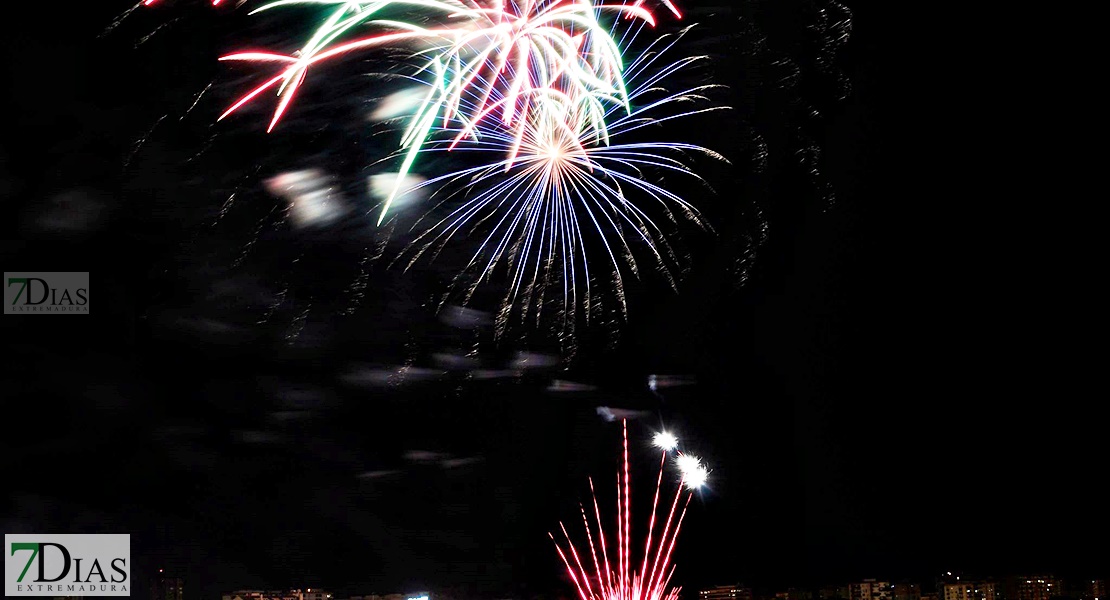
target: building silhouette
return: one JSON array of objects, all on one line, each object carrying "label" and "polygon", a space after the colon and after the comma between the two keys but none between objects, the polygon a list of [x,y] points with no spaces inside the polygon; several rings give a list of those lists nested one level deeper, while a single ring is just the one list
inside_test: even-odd
[{"label": "building silhouette", "polygon": [[704,590],[700,590],[698,596],[699,600],[753,600],[752,592],[751,588],[738,584],[730,585],[717,586]]},{"label": "building silhouette", "polygon": [[895,583],[893,587],[893,600],[922,600],[920,586],[915,583],[901,582],[903,583]]},{"label": "building silhouette", "polygon": [[849,584],[849,600],[893,600],[893,587],[888,581],[880,581],[873,579],[866,579],[861,582]]},{"label": "building silhouette", "polygon": [[1064,595],[1062,583],[1055,577],[1051,575],[1034,575],[1014,578],[1011,585],[1012,593],[1008,595],[1007,600],[1049,600]]}]

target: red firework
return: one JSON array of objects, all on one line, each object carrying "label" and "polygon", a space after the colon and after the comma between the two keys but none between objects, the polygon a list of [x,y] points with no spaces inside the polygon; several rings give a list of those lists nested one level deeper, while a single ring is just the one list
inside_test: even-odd
[{"label": "red firework", "polygon": [[[567,573],[573,582],[581,600],[677,600],[681,588],[668,588],[675,569],[671,559],[686,511],[695,489],[704,483],[707,472],[696,458],[679,454],[682,477],[676,490],[661,535],[654,537],[663,473],[669,451],[673,448],[672,444],[664,445],[644,547],[638,570],[633,562],[631,547],[631,504],[627,420],[623,424],[623,463],[617,475],[617,523],[615,536],[607,538],[602,522],[602,518],[592,478],[589,482],[594,511],[592,524],[584,506],[580,506],[585,532],[586,544],[580,554],[564,524],[560,522],[565,548],[549,533]],[[615,561],[610,561],[608,538],[615,543]],[[680,514],[677,509],[683,495],[683,487],[689,489]],[[588,562],[583,565],[583,554]]]}]

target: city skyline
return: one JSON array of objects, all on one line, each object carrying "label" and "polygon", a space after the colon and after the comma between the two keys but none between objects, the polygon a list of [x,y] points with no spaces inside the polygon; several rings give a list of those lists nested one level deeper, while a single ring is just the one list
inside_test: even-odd
[{"label": "city skyline", "polygon": [[[948,571],[931,577],[892,579],[876,578],[848,579],[804,585],[778,586],[753,586],[738,582],[708,586],[704,585],[686,591],[681,597],[693,600],[1019,600],[1098,600],[1105,595],[1106,578],[1085,576],[1065,579],[1047,571],[1015,574],[970,574]],[[467,600],[476,596],[458,595],[456,591],[435,588],[385,592],[381,590],[348,590],[344,593],[332,593],[346,588],[342,586],[320,588],[306,587],[281,588],[267,587],[237,589],[220,593],[220,600]],[[531,597],[563,596],[577,598],[569,579],[563,589],[552,589]],[[179,594],[175,600],[182,600],[180,593],[183,580],[174,576]],[[153,586],[151,600],[160,600],[160,596]]]}]

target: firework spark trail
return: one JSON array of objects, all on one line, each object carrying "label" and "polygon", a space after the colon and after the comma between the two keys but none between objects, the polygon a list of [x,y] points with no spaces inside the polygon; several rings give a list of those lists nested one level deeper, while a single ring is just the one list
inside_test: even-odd
[{"label": "firework spark trail", "polygon": [[625,598],[630,598],[630,588],[631,583],[628,572],[631,568],[629,564],[631,558],[630,553],[631,527],[630,528],[631,516],[630,507],[631,503],[628,446],[627,421],[622,421],[624,454],[624,481],[625,513],[624,517],[625,521],[624,532],[625,530],[625,566],[626,572],[624,576],[625,584]]},{"label": "firework spark trail", "polygon": [[97,37],[102,38],[106,36],[119,27],[128,16],[141,7],[147,5],[144,1],[141,0],[139,3],[128,9],[114,19],[112,23],[107,26]]},{"label": "firework spark trail", "polygon": [[[686,502],[680,515],[677,521],[674,533],[671,539],[670,544],[664,557],[662,563],[665,569],[665,565],[670,564],[671,557],[689,504],[693,494],[687,496]],[[668,574],[666,580],[660,582],[660,587],[665,587],[671,578],[671,574]],[[661,570],[658,576],[662,576],[663,572]],[[673,574],[674,565],[671,568]],[[654,587],[654,581],[652,581],[652,587]]]},{"label": "firework spark trail", "polygon": [[168,114],[160,117],[155,122],[148,130],[133,143],[129,153],[128,153],[123,162],[124,168],[128,168],[135,157],[142,148],[158,126],[160,124],[168,117]]},{"label": "firework spark trail", "polygon": [[[573,580],[575,585],[582,600],[590,600],[590,597],[586,595],[579,582],[576,574],[566,557],[561,547],[556,542],[556,549],[559,555],[566,567],[567,571]],[[549,537],[554,541],[554,536],[549,533]]]},{"label": "firework spark trail", "polygon": [[594,543],[590,525],[586,515],[584,506],[580,505],[580,506],[588,542],[595,568],[595,572],[599,587],[603,588],[603,576],[601,568]]},{"label": "firework spark trail", "polygon": [[652,534],[654,529],[656,513],[661,487],[662,478],[667,456],[667,451],[665,448],[661,453],[661,458],[657,482],[653,500],[651,514],[647,536],[645,542],[644,559],[640,570],[641,574],[646,572],[648,559],[651,548]]},{"label": "firework spark trail", "polygon": [[[588,597],[592,598],[594,595],[588,576],[585,576],[586,571],[583,567],[577,551],[575,547],[572,545],[569,546],[579,572],[584,574],[583,579]],[[561,522],[560,526],[562,529],[564,534],[569,540],[569,535]]]},{"label": "firework spark trail", "polygon": [[206,86],[198,93],[193,102],[187,110],[179,117],[178,121],[184,120],[196,107],[200,102],[205,93],[209,91],[214,84],[210,82],[207,86]]},{"label": "firework spark trail", "polygon": [[[566,549],[549,533],[559,555],[582,600],[677,600],[679,588],[667,590],[675,571],[671,559],[695,486],[687,483],[686,472],[691,468],[704,469],[696,458],[680,455],[683,475],[676,492],[663,532],[656,541],[650,533],[645,543],[643,565],[638,572],[632,568],[630,505],[630,460],[628,454],[627,421],[622,423],[623,436],[622,462],[617,475],[617,500],[618,504],[616,541],[618,552],[617,571],[611,570],[605,545],[604,529],[592,478],[589,484],[594,504],[598,537],[602,548],[600,560],[592,533],[593,529],[583,505],[579,506],[586,532],[587,547],[593,560],[593,575],[583,563],[579,553],[565,526],[560,522]],[[657,481],[650,522],[654,524],[662,479],[661,473]],[[683,494],[684,487],[689,491],[681,512],[675,520],[678,503]],[[664,449],[661,471],[666,462],[666,454],[671,449]],[[651,572],[646,569],[649,557],[653,557]],[[596,592],[591,580],[597,581]]]},{"label": "firework spark trail", "polygon": [[605,543],[605,538],[597,498],[592,479],[591,477],[589,481],[590,485],[591,495],[593,499],[599,534],[599,538],[601,541],[602,551],[604,558],[606,579],[608,588],[612,588],[612,574]]},{"label": "firework spark trail", "polygon": [[[683,485],[685,481],[685,475],[684,475],[677,488],[674,500],[671,508],[661,536],[661,540],[666,541],[677,505],[682,493]],[[656,553],[648,580],[650,588],[660,564],[662,544],[662,541]]]},{"label": "firework spark trail", "polygon": [[621,491],[621,485],[620,472],[618,469],[617,480],[617,510],[616,514],[617,518],[617,548],[618,556],[617,591],[617,600],[623,600],[624,578],[625,573],[624,552],[624,538],[622,514],[622,505],[623,497]]},{"label": "firework spark trail", "polygon": [[148,34],[140,39],[134,44],[133,49],[137,49],[152,38],[163,29],[169,27],[181,19],[179,17],[174,19],[160,25]]}]

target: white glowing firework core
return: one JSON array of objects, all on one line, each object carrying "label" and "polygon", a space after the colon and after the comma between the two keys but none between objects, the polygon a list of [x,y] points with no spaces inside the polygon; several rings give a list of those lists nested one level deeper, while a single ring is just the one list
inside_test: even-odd
[{"label": "white glowing firework core", "polygon": [[686,487],[690,490],[694,490],[700,488],[707,482],[708,476],[708,470],[703,466],[698,466],[698,467],[688,472],[684,472],[684,479]]},{"label": "white glowing firework core", "polygon": [[662,432],[656,433],[653,439],[653,445],[658,448],[668,452],[674,450],[678,444],[677,438],[669,432],[664,431]]},{"label": "white glowing firework core", "polygon": [[688,478],[689,475],[702,468],[700,459],[694,456],[686,454],[680,454],[676,459],[676,464],[684,478]]}]

